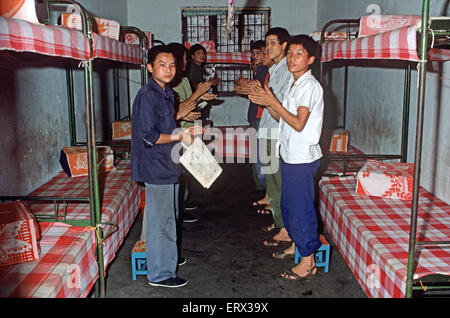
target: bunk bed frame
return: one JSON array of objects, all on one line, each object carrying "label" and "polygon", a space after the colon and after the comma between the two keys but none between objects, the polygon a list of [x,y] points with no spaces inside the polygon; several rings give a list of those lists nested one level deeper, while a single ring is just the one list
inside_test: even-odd
[{"label": "bunk bed frame", "polygon": [[[403,95],[402,123],[401,142],[400,152],[397,154],[369,154],[361,153],[357,150],[346,152],[327,152],[326,159],[328,163],[333,162],[333,163],[342,162],[342,174],[344,177],[348,173],[356,173],[361,167],[365,160],[369,159],[380,160],[393,160],[397,159],[406,163],[408,143],[408,127],[410,107],[411,70],[411,66],[412,62],[407,61],[405,71]],[[345,26],[347,37],[349,40],[352,33],[351,29],[359,26],[360,19],[336,19],[330,21],[325,24],[321,31],[320,42],[320,47],[322,47],[326,41],[326,35],[329,28],[334,25],[339,25],[339,28]],[[342,125],[336,125],[336,128],[346,128],[348,89],[348,65],[344,64],[343,98]],[[320,83],[324,84],[325,61],[320,60]],[[334,173],[325,173],[324,175],[330,176],[334,175]],[[348,163],[352,163],[351,167]]]},{"label": "bunk bed frame", "polygon": [[[423,118],[425,102],[426,82],[426,78],[428,57],[431,38],[438,36],[442,36],[448,42],[450,31],[450,19],[440,23],[438,30],[434,29],[430,19],[429,12],[430,0],[423,0],[422,5],[422,13],[421,28],[417,30],[418,66],[418,94],[417,99],[418,111],[416,127],[416,132],[414,162],[414,174],[413,195],[411,205],[409,231],[409,238],[406,281],[406,286],[404,296],[408,298],[413,297],[413,291],[425,289],[420,279],[414,279],[414,274],[417,269],[418,261],[416,252],[417,247],[427,245],[436,246],[438,245],[443,248],[449,248],[450,241],[418,240],[417,236],[417,232],[419,208],[419,191],[420,179],[423,136]],[[342,160],[346,161],[363,160],[368,158],[377,159],[399,159],[406,162],[407,138],[408,134],[409,98],[411,83],[411,64],[416,62],[409,62],[405,72],[403,114],[401,155],[388,156],[382,155],[371,155],[333,154],[329,155],[329,160]],[[327,23],[322,30],[321,37],[321,44],[325,44],[325,35],[328,27],[336,23],[343,23],[347,25],[347,30],[349,30],[350,26],[358,23],[360,19],[341,19],[339,20],[333,20]],[[449,289],[450,285],[447,277],[442,282],[442,277],[434,280],[431,285],[427,285],[427,289]],[[348,71],[346,67],[345,71],[344,88],[344,128],[345,126],[346,99],[347,97],[347,81]],[[335,181],[343,187],[349,189],[350,192],[344,192],[343,196],[354,192],[353,186],[348,181]],[[333,202],[328,202],[329,198],[321,198],[321,208],[324,206],[333,205]],[[348,204],[344,201],[342,209],[350,209],[354,198],[349,198],[350,202]],[[321,60],[320,76],[321,82],[323,79],[323,63]],[[336,182],[331,179],[324,181],[332,183]],[[344,199],[342,197],[335,197],[334,200]],[[327,194],[334,197],[334,192]],[[422,196],[426,191],[420,190]],[[344,176],[345,174],[345,168],[346,164],[344,164]],[[323,204],[322,200],[328,201]],[[335,223],[329,226],[336,226]],[[439,202],[445,206],[445,203]],[[346,230],[350,231],[347,227]]]},{"label": "bunk bed frame", "polygon": [[[84,71],[85,109],[86,123],[86,132],[87,140],[85,144],[87,148],[88,172],[88,182],[89,194],[87,197],[63,196],[4,196],[0,198],[2,200],[23,200],[43,202],[53,202],[55,206],[55,215],[51,216],[46,215],[42,216],[36,215],[40,222],[56,221],[78,226],[87,226],[94,229],[96,233],[95,237],[96,259],[98,266],[98,278],[95,282],[95,296],[102,298],[106,296],[105,276],[105,267],[103,245],[103,241],[115,230],[113,225],[112,229],[104,235],[103,230],[104,223],[102,223],[99,183],[99,172],[97,168],[97,158],[94,113],[93,74],[94,47],[93,34],[89,15],[84,7],[77,2],[72,0],[43,0],[47,6],[47,12],[49,12],[48,4],[65,5],[74,5],[78,10],[81,16],[83,37],[88,40],[89,46],[89,56],[81,57]],[[89,220],[83,221],[66,219],[66,215],[58,215],[58,210],[57,205],[64,204],[64,213],[68,203],[89,203]],[[68,100],[71,143],[76,144],[74,108],[73,87],[73,74],[71,68],[66,71],[67,78]],[[144,85],[147,79],[146,68],[146,55],[144,52],[147,45],[145,34],[137,28],[133,27],[123,27],[123,31],[132,32],[137,34],[140,42],[140,63],[133,60],[135,64],[141,64],[141,84]],[[117,74],[115,72],[114,78],[115,82]],[[28,51],[26,49],[18,51]],[[116,112],[119,109],[115,107]]]},{"label": "bunk bed frame", "polygon": [[[427,65],[428,61],[428,50],[430,42],[429,38],[430,34],[433,38],[437,34],[442,35],[447,37],[447,42],[450,34],[450,23],[445,24],[446,31],[440,32],[434,32],[429,22],[430,18],[429,12],[430,0],[423,0],[422,9],[422,22],[420,31],[419,48],[418,46],[419,56],[419,70],[418,74],[419,78],[417,103],[418,107],[418,115],[416,127],[415,152],[414,157],[414,178],[410,228],[410,234],[408,252],[408,260],[406,290],[406,297],[410,299],[413,295],[413,290],[417,290],[423,288],[420,286],[414,286],[414,281],[413,277],[417,263],[415,256],[417,246],[434,245],[449,245],[450,241],[418,241],[416,236],[417,232],[419,189],[420,182],[422,154],[423,134],[423,125],[425,102]],[[450,288],[448,281],[445,285],[437,286],[429,286],[428,288],[433,289]]]}]

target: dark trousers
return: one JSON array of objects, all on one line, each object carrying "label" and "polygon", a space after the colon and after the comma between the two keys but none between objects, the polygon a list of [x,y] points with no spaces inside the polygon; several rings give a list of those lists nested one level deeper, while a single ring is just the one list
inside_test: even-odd
[{"label": "dark trousers", "polygon": [[315,193],[314,195],[315,188],[314,183],[315,179],[315,175],[320,165],[320,158],[312,163],[298,164],[291,164],[285,163],[281,158],[281,177],[282,181],[281,202],[281,207],[284,225],[299,251],[301,257],[307,257],[314,253],[321,245],[318,233],[318,225],[316,209],[314,203]]}]

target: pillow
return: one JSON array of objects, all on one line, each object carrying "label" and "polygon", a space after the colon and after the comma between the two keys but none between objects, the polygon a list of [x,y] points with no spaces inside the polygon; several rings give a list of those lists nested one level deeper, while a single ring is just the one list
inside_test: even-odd
[{"label": "pillow", "polygon": [[360,24],[359,37],[363,37],[376,34],[390,31],[404,27],[415,25],[421,21],[421,16],[409,16],[387,15],[370,15],[361,17]]},{"label": "pillow", "polygon": [[[60,154],[60,162],[63,169],[69,177],[88,176],[88,160],[87,147],[82,147],[76,146],[74,147],[62,147]],[[111,148],[107,146],[97,146],[97,155],[98,171],[103,172],[113,170],[115,170],[114,163],[114,156],[113,152]]]},{"label": "pillow", "polygon": [[27,21],[32,23],[39,24],[36,14],[35,4],[35,0],[0,0],[0,15],[5,17],[19,19]]},{"label": "pillow", "polygon": [[[120,24],[116,21],[97,17],[93,17],[91,20],[93,33],[94,32],[102,36],[112,38],[118,41],[119,39],[120,28]],[[61,25],[66,27],[75,29],[82,30],[82,24],[81,15],[78,13],[61,13]]]},{"label": "pillow", "polygon": [[28,206],[23,201],[13,201],[0,204],[0,265],[10,265],[39,259],[39,247],[38,243],[39,237],[39,228],[37,223]]},{"label": "pillow", "polygon": [[196,41],[185,42],[185,47],[189,50],[191,46],[195,45],[193,44],[198,44],[202,45],[205,49],[207,53],[216,53],[215,42],[210,40],[208,41],[200,41],[194,42]]}]

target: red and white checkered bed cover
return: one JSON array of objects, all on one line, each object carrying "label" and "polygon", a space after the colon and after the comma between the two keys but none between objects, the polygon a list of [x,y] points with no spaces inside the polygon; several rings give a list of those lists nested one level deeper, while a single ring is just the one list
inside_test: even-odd
[{"label": "red and white checkered bed cover", "polygon": [[[417,48],[417,32],[418,26],[414,25],[401,28],[391,31],[364,37],[342,41],[328,41],[323,44],[322,49],[321,62],[327,62],[337,59],[375,59],[406,60],[418,62],[419,58]],[[450,50],[439,50],[440,54],[438,60],[450,60]],[[431,52],[430,59],[435,59],[436,56]]]},{"label": "red and white checkered bed cover", "polygon": [[[104,263],[108,265],[123,241],[137,214],[140,208],[142,188],[135,182],[131,180],[131,169],[129,160],[122,160],[117,165],[115,170],[98,174],[99,181],[102,222],[109,222],[118,226],[115,232],[103,242],[104,246]],[[67,196],[89,196],[89,184],[87,176],[72,178],[67,176],[66,172],[60,172],[52,179],[31,193],[30,196],[54,196],[58,197]],[[74,220],[90,220],[90,215],[89,203],[69,203],[67,206],[67,219]],[[33,213],[50,215],[54,215],[54,208],[53,203],[29,203]],[[105,234],[111,229],[111,225],[107,225],[103,228]],[[62,204],[59,205],[59,214],[62,214],[64,208]]]},{"label": "red and white checkered bed cover", "polygon": [[218,63],[231,64],[235,63],[240,64],[251,64],[251,52],[218,52],[214,53],[208,53],[207,58],[207,63]]},{"label": "red and white checkered bed cover", "polygon": [[[80,31],[59,26],[43,25],[38,25],[21,20],[8,18],[0,16],[0,50],[10,50],[18,52],[31,52],[45,55],[71,58],[79,60],[88,60],[90,56],[90,51],[89,42],[86,36]],[[137,64],[141,64],[142,60],[142,52],[138,45],[129,45],[111,38],[103,37],[93,33],[93,58],[103,58],[128,63]]]},{"label": "red and white checkered bed cover", "polygon": [[[411,201],[387,199],[379,197],[358,195],[355,193],[356,181],[355,176],[343,177],[322,178],[319,183],[320,193],[320,214],[334,242],[355,276],[369,297],[404,297],[406,289],[407,264],[411,208]],[[417,234],[417,240],[434,241],[450,240],[450,205],[440,200],[424,189],[420,188]],[[415,270],[414,280],[430,274],[437,274],[450,275],[450,248],[442,246],[426,247],[418,247],[418,264]]]},{"label": "red and white checkered bed cover", "polygon": [[[215,136],[215,139],[208,143],[205,139],[207,146],[210,151],[213,151],[213,155],[216,157],[252,158],[252,140],[256,142],[256,136],[252,137],[250,126],[224,126],[220,127],[212,127],[211,135]],[[255,149],[256,152],[256,145],[254,145]]]},{"label": "red and white checkered bed cover", "polygon": [[88,228],[76,227],[57,222],[52,223],[40,223],[41,235],[40,246],[41,252],[38,260],[0,267],[0,297],[29,298],[33,297],[40,298],[57,298],[87,297],[90,291],[99,275],[95,254],[95,230]]},{"label": "red and white checkered bed cover", "polygon": [[139,46],[125,43],[108,37],[104,37],[97,34],[93,33],[93,43],[94,51],[93,58],[100,58],[122,62],[134,64],[138,64],[138,65],[142,63],[142,56],[143,52]]}]

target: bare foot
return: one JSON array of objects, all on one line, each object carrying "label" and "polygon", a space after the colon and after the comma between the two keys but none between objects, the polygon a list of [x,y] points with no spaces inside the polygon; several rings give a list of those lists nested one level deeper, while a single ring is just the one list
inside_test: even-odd
[{"label": "bare foot", "polygon": [[262,206],[258,206],[257,211],[257,213],[263,215],[267,215],[272,214],[272,211],[270,205],[260,205]]},{"label": "bare foot", "polygon": [[315,266],[314,258],[314,254],[311,254],[313,255],[307,257],[303,257],[301,262],[297,265],[292,268],[291,271],[300,277],[304,278],[305,277],[309,275],[314,275],[317,273],[317,269]]},{"label": "bare foot", "polygon": [[263,198],[256,201],[251,204],[256,207],[256,206],[260,205],[265,206],[269,206],[269,199],[267,193],[266,193],[264,198],[263,196]]},{"label": "bare foot", "polygon": [[291,239],[288,234],[287,230],[285,228],[281,228],[279,232],[273,236],[274,241],[275,240],[284,241],[291,241]]}]

